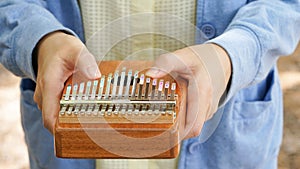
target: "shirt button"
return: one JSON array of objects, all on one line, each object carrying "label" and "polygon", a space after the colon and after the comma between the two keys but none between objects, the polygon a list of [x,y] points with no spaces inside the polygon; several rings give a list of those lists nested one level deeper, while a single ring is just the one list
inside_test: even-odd
[{"label": "shirt button", "polygon": [[205,24],[201,26],[201,31],[203,32],[207,39],[213,38],[215,36],[216,32],[214,26],[210,24]]},{"label": "shirt button", "polygon": [[189,149],[188,149],[191,154],[194,154],[198,149],[199,151],[199,149],[201,145],[201,143],[195,142],[189,145]]}]

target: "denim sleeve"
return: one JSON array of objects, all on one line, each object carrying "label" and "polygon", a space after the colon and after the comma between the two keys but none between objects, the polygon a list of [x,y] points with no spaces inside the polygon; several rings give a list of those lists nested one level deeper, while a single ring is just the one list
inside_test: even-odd
[{"label": "denim sleeve", "polygon": [[251,85],[256,84],[265,78],[274,66],[279,56],[291,54],[294,51],[298,43],[300,35],[300,0],[259,0],[250,3],[242,7],[237,13],[223,34],[209,41],[210,42],[215,43],[223,47],[229,54],[232,64],[232,74],[230,87],[227,94],[226,100],[230,99],[235,93],[241,89]]},{"label": "denim sleeve", "polygon": [[0,1],[0,29],[1,27],[0,36],[0,62],[9,70],[13,73],[18,76],[30,78],[34,80],[36,79],[35,74],[33,70],[32,63],[32,53],[35,47],[41,38],[47,34],[59,30],[67,32],[71,34],[75,34],[74,32],[67,28],[62,25],[47,9],[45,1],[39,0],[6,0],[4,1]]}]

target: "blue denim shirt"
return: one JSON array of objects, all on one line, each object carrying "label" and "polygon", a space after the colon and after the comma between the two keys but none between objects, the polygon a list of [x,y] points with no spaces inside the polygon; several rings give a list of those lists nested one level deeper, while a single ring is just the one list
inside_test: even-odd
[{"label": "blue denim shirt", "polygon": [[[221,168],[229,169],[236,168],[243,168],[247,169],[260,168],[271,169],[277,167],[277,156],[279,151],[282,135],[282,125],[283,121],[282,112],[282,97],[276,67],[276,61],[278,57],[293,52],[299,40],[300,34],[300,0],[259,0],[255,1],[239,0],[228,0],[224,1],[210,0],[197,0],[197,27],[205,32],[208,42],[219,44],[228,52],[232,63],[232,74],[230,86],[224,104],[219,109],[212,119],[206,122],[200,136],[182,142],[178,168],[183,169],[206,168],[210,169]],[[75,35],[83,40],[83,30],[79,7],[76,0],[8,0],[0,2],[0,59],[2,64],[13,73],[24,78],[35,80],[35,76],[32,65],[32,53],[37,43],[44,35],[57,30],[62,30]],[[41,114],[33,100],[33,84],[23,81],[22,86],[21,104],[22,122],[29,151],[32,168],[94,168],[94,160],[86,160],[58,159],[54,157],[52,136],[43,128]]]}]

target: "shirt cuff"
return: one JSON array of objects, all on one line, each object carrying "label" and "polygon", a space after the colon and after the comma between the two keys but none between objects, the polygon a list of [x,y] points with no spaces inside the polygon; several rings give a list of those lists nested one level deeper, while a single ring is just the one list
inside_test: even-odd
[{"label": "shirt cuff", "polygon": [[17,65],[18,72],[21,72],[20,76],[26,77],[30,78],[35,81],[36,77],[33,67],[32,60],[32,56],[35,48],[39,41],[46,35],[52,32],[57,31],[63,31],[75,35],[73,31],[65,27],[60,23],[50,14],[47,15],[49,16],[45,15],[41,16],[35,15],[29,18],[24,22],[20,25],[18,27],[12,40],[12,48],[17,50],[12,50],[12,58],[15,58],[15,65]]},{"label": "shirt cuff", "polygon": [[258,69],[260,65],[260,61],[258,56],[260,55],[260,48],[257,37],[256,37],[255,33],[248,29],[243,27],[235,27],[228,30],[221,35],[207,42],[208,43],[214,43],[224,48],[228,54],[231,60],[232,68],[231,80],[228,85],[226,93],[223,96],[224,99],[222,105],[224,104],[236,94],[239,90],[248,86],[254,81],[256,74],[257,76]]}]

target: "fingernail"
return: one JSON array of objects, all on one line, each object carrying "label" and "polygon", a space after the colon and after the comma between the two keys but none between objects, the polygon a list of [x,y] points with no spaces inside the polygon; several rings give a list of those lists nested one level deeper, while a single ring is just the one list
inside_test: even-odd
[{"label": "fingernail", "polygon": [[88,71],[88,76],[91,78],[100,78],[101,74],[98,68],[99,67],[90,66],[92,67],[88,67],[87,73]]},{"label": "fingernail", "polygon": [[152,68],[146,72],[146,75],[151,77],[156,76],[157,76],[160,71],[161,70],[157,69]]}]

